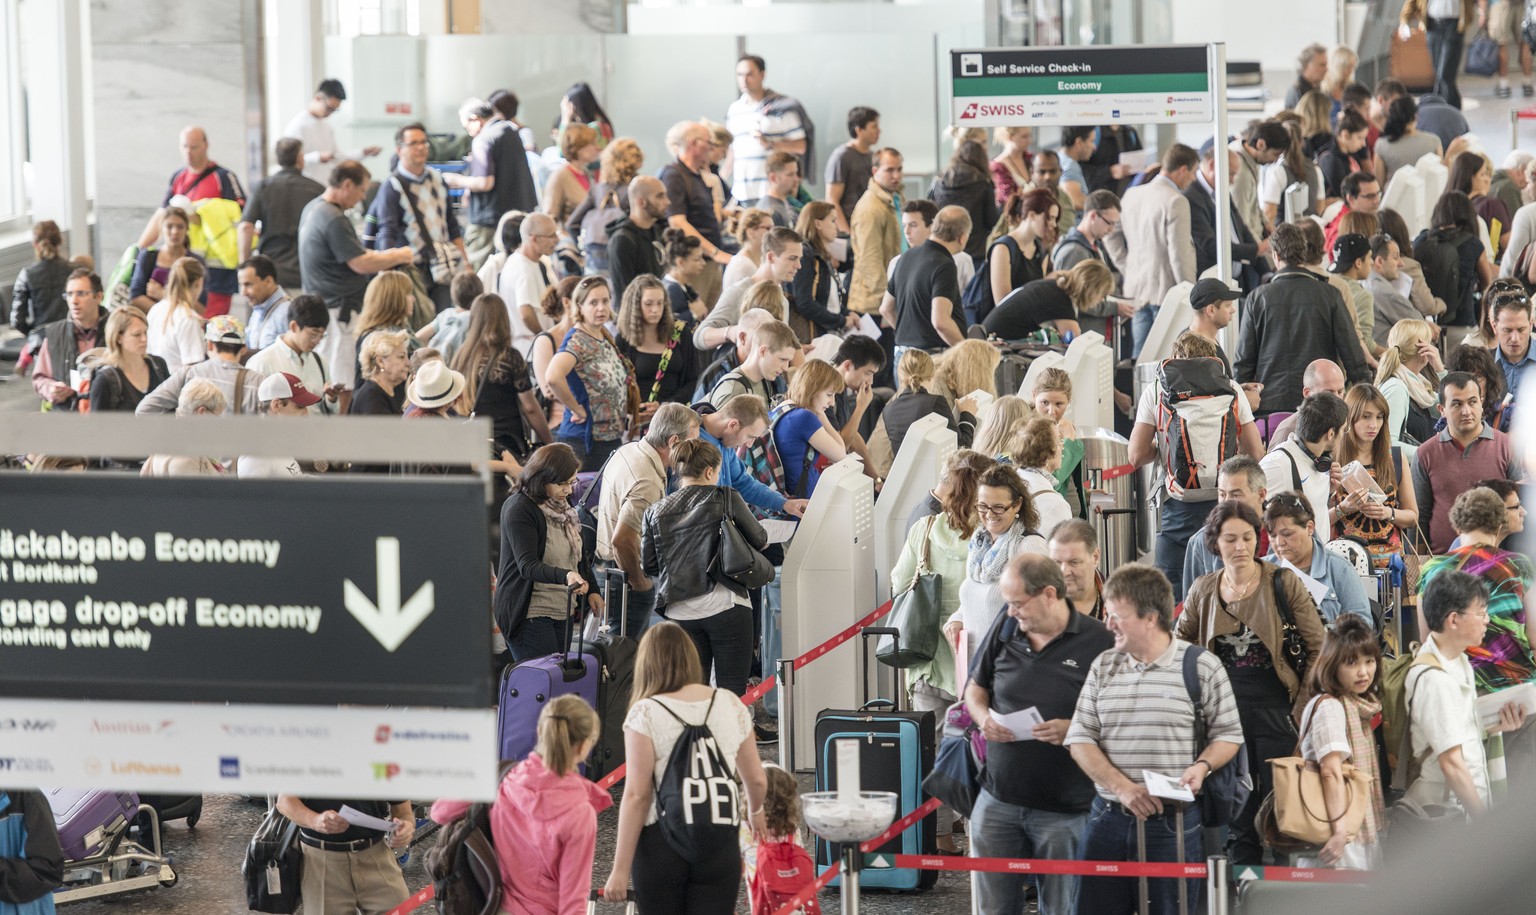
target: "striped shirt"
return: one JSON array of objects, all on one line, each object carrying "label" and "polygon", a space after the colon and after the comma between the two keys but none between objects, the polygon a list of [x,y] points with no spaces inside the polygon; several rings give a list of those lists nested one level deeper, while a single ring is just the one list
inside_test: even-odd
[{"label": "striped shirt", "polygon": [[[761,101],[754,101],[745,93],[729,106],[726,118],[726,127],[733,135],[732,197],[745,204],[753,204],[767,192],[766,160],[771,150],[762,143],[801,140],[806,139],[806,132],[792,99],[769,90]],[[762,132],[763,140],[756,138],[755,132]]]},{"label": "striped shirt", "polygon": [[[1096,744],[1119,770],[1135,783],[1143,784],[1143,769],[1178,778],[1196,757],[1193,705],[1183,679],[1183,657],[1191,645],[1175,639],[1159,658],[1145,665],[1127,653],[1111,649],[1099,656],[1088,673],[1064,745]],[[1220,740],[1240,745],[1244,742],[1235,697],[1222,664],[1208,651],[1197,662],[1209,741]],[[1112,790],[1097,784],[1098,795],[1112,802],[1118,800]]]}]

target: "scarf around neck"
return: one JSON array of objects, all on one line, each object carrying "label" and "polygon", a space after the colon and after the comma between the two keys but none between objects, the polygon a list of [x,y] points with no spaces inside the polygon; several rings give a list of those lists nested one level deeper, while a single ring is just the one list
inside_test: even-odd
[{"label": "scarf around neck", "polygon": [[968,544],[967,574],[970,579],[979,583],[991,583],[999,581],[1005,566],[1019,548],[1025,533],[1021,524],[1016,521],[1010,528],[1001,535],[994,538],[984,526],[979,527]]},{"label": "scarf around neck", "polygon": [[547,522],[551,527],[558,527],[563,531],[575,555],[580,559],[582,552],[582,543],[580,522],[575,508],[566,500],[557,501],[549,500],[539,504]]},{"label": "scarf around neck", "polygon": [[1393,376],[1403,382],[1412,402],[1418,406],[1427,409],[1433,407],[1437,400],[1437,395],[1422,374],[1410,370],[1405,366],[1399,365]]}]

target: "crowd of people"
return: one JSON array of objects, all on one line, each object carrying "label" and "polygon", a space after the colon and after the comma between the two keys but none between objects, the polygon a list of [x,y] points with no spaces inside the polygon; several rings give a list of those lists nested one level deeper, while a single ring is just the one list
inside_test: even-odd
[{"label": "crowd of people", "polygon": [[[905,676],[914,709],[967,713],[987,744],[979,798],[968,820],[943,809],[938,847],[992,856],[1131,860],[1131,824],[1158,821],[1148,860],[1199,859],[1218,840],[1239,865],[1291,858],[1324,866],[1378,867],[1387,828],[1414,829],[1377,756],[1383,702],[1407,708],[1404,749],[1386,744],[1410,805],[1447,804],[1475,819],[1495,796],[1485,740],[1499,735],[1511,785],[1536,778],[1536,731],[1513,701],[1484,729],[1476,698],[1536,678],[1526,600],[1536,569],[1513,540],[1524,528],[1524,462],[1508,436],[1530,364],[1536,231],[1536,159],[1516,150],[1497,167],[1469,141],[1453,95],[1415,98],[1391,78],[1369,89],[1354,81],[1354,54],[1308,47],[1285,111],[1197,149],[1175,142],[1144,169],[1122,164],[1143,142],[1128,126],[1066,127],[1049,147],[1028,127],[952,130],[953,154],[924,198],[910,193],[901,152],[881,144],[880,112],[853,107],[841,142],[818,168],[813,127],[800,102],[766,87],[766,61],[747,54],[735,66],[740,95],[722,119],[679,121],[658,151],[621,136],[585,83],[564,95],[552,145],[541,151],[510,90],[464,101],[458,119],[471,144],[462,172],[433,168],[434,139],[420,122],[398,128],[389,171],[377,175],[337,143],[328,122],[347,94],[327,79],[275,146],[278,171],[246,192],[196,126],[181,132],[184,161],[142,238],[109,277],[66,260],[51,222],[34,229],[37,260],[17,278],[13,324],[31,337],[24,360],[45,411],[491,419],[493,618],[511,664],[559,651],[572,612],[609,618],[641,642],[624,740],[628,767],[607,898],[635,895],[642,912],[732,911],[742,877],[769,845],[800,842],[793,779],[761,763],[757,745],[776,740],[773,693],[750,708],[739,700],[780,654],[783,551],[759,521],[801,518],[827,467],[854,457],[879,493],[913,422],[937,413],[958,438],[888,577],[898,593],[924,568],[942,579],[942,652]],[[1114,391],[1132,465],[1157,465],[1155,562],[1104,569],[1083,442],[1108,433],[1072,423],[1073,376],[1048,368],[1025,390],[999,390],[1000,362],[1026,345],[1055,347],[1103,321],[1129,325],[1124,358],[1137,358],[1170,294],[1186,296],[1193,316],[1152,385]],[[506,773],[490,817],[510,911],[564,913],[584,907],[594,868],[595,817],[612,802],[577,772],[600,727],[591,708],[567,697],[544,709],[537,752]],[[303,828],[306,912],[384,911],[407,895],[388,847],[410,841],[410,805],[282,796],[277,807]],[[667,760],[702,725],[734,786],[729,841],[680,842],[665,810]],[[1273,785],[1266,761],[1297,749],[1322,777],[1331,837],[1308,850],[1278,847],[1261,812]],[[355,472],[406,476],[463,471],[460,467],[160,455],[102,462],[146,475],[302,476]],[[1204,822],[1202,806],[1154,795],[1147,771],[1195,791],[1242,753],[1253,769],[1253,793],[1227,822]],[[1381,202],[1394,172],[1428,154],[1443,161],[1449,184],[1418,234]],[[1042,913],[1129,911],[1134,881],[1050,875],[1037,881]],[[1216,155],[1229,156],[1233,277],[1217,277]],[[981,911],[1019,913],[1032,883],[1018,874],[980,874]],[[728,532],[775,567],[770,581],[748,585],[722,570]],[[1343,829],[1345,767],[1370,775],[1365,823]],[[390,837],[339,817],[343,804],[400,822]],[[1398,603],[1361,583],[1407,565]],[[997,716],[1032,708],[1043,722],[1017,735]],[[1153,910],[1173,912],[1175,880],[1157,880]],[[1413,668],[1394,700],[1385,671],[1401,658]],[[463,817],[468,805],[439,800],[434,818]],[[1236,352],[1218,339],[1238,320]]]}]

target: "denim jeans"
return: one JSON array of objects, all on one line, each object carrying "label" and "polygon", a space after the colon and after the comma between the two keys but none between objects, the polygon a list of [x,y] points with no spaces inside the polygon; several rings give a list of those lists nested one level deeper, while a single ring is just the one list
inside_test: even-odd
[{"label": "denim jeans", "polygon": [[715,615],[701,619],[677,620],[678,625],[692,638],[698,651],[704,675],[707,679],[713,666],[715,686],[740,696],[745,693],[752,652],[752,628],[750,607],[737,605]]},{"label": "denim jeans", "polygon": [[585,472],[597,472],[601,470],[608,457],[622,445],[622,440],[611,440],[591,439],[590,446],[586,436],[563,436],[557,435],[556,440],[570,446],[582,463],[581,470]]},{"label": "denim jeans", "polygon": [[1132,358],[1138,358],[1146,342],[1160,310],[1160,304],[1148,304],[1133,313],[1130,324],[1132,343]]},{"label": "denim jeans", "polygon": [[508,647],[516,664],[561,652],[566,621],[547,617],[533,617],[525,620],[514,636],[508,640]]},{"label": "denim jeans", "polygon": [[[763,680],[778,674],[777,664],[782,652],[782,632],[781,627],[782,605],[782,567],[776,567],[773,581],[761,589],[760,630],[760,654]],[[763,696],[764,710],[769,716],[778,716],[778,689],[773,689]]]},{"label": "denim jeans", "polygon": [[[1062,813],[1038,810],[1005,803],[983,789],[972,813],[969,832],[977,857],[1034,858],[1061,860],[1077,860],[1079,841],[1088,818],[1086,813]],[[1024,891],[1029,878],[1025,875],[981,872],[979,876],[979,907],[983,915],[1013,915],[1024,911]],[[1071,915],[1077,909],[1080,877],[1067,875],[1040,875],[1035,878],[1039,888],[1041,915]]]},{"label": "denim jeans", "polygon": [[1435,72],[1434,93],[1440,96],[1454,108],[1461,109],[1462,102],[1457,83],[1465,36],[1458,29],[1458,18],[1427,18],[1426,41]]},{"label": "denim jeans", "polygon": [[1183,599],[1183,567],[1188,542],[1193,537],[1202,536],[1202,528],[1206,518],[1215,507],[1216,501],[1186,502],[1170,497],[1164,492],[1161,496],[1158,535],[1155,542],[1155,564],[1168,578],[1173,587],[1176,602]]},{"label": "denim jeans", "polygon": [[[1079,852],[1081,859],[1092,861],[1138,861],[1136,816],[1125,813],[1121,805],[1095,797]],[[1138,879],[1125,877],[1083,877],[1076,910],[1083,915],[1127,915],[1137,911]],[[1145,820],[1145,860],[1149,862],[1178,862],[1178,851],[1175,813],[1169,812]],[[1179,915],[1177,878],[1150,878],[1148,882],[1151,915]],[[1186,807],[1184,818],[1184,861],[1198,863],[1204,860],[1200,809],[1198,804]],[[1189,878],[1186,882],[1189,913],[1202,911],[1203,879]]]}]

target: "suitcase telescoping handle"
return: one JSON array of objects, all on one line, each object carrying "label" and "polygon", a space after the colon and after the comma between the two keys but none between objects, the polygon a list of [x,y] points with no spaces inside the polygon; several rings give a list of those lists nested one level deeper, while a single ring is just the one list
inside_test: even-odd
[{"label": "suitcase telescoping handle", "polygon": [[581,656],[581,650],[578,645],[573,655],[572,647],[575,642],[575,628],[579,596],[574,585],[567,585],[567,606],[565,636],[561,652],[561,666],[562,674],[566,682],[572,682],[581,679],[585,672],[585,665]]},{"label": "suitcase telescoping handle", "polygon": [[[596,915],[598,902],[604,898],[604,891],[601,889],[594,889],[590,891],[587,908],[588,915]],[[636,911],[636,904],[633,897],[633,889],[630,889],[628,898],[625,903],[625,911],[626,915],[633,915]]]},{"label": "suitcase telescoping handle", "polygon": [[863,696],[863,708],[876,705],[887,705],[898,711],[902,709],[902,690],[899,680],[901,674],[897,674],[898,682],[895,700],[876,700],[871,698],[871,690],[869,677],[871,665],[869,658],[871,637],[890,636],[897,651],[900,651],[900,630],[893,627],[868,627],[861,631],[861,650],[859,654],[859,666]]}]

